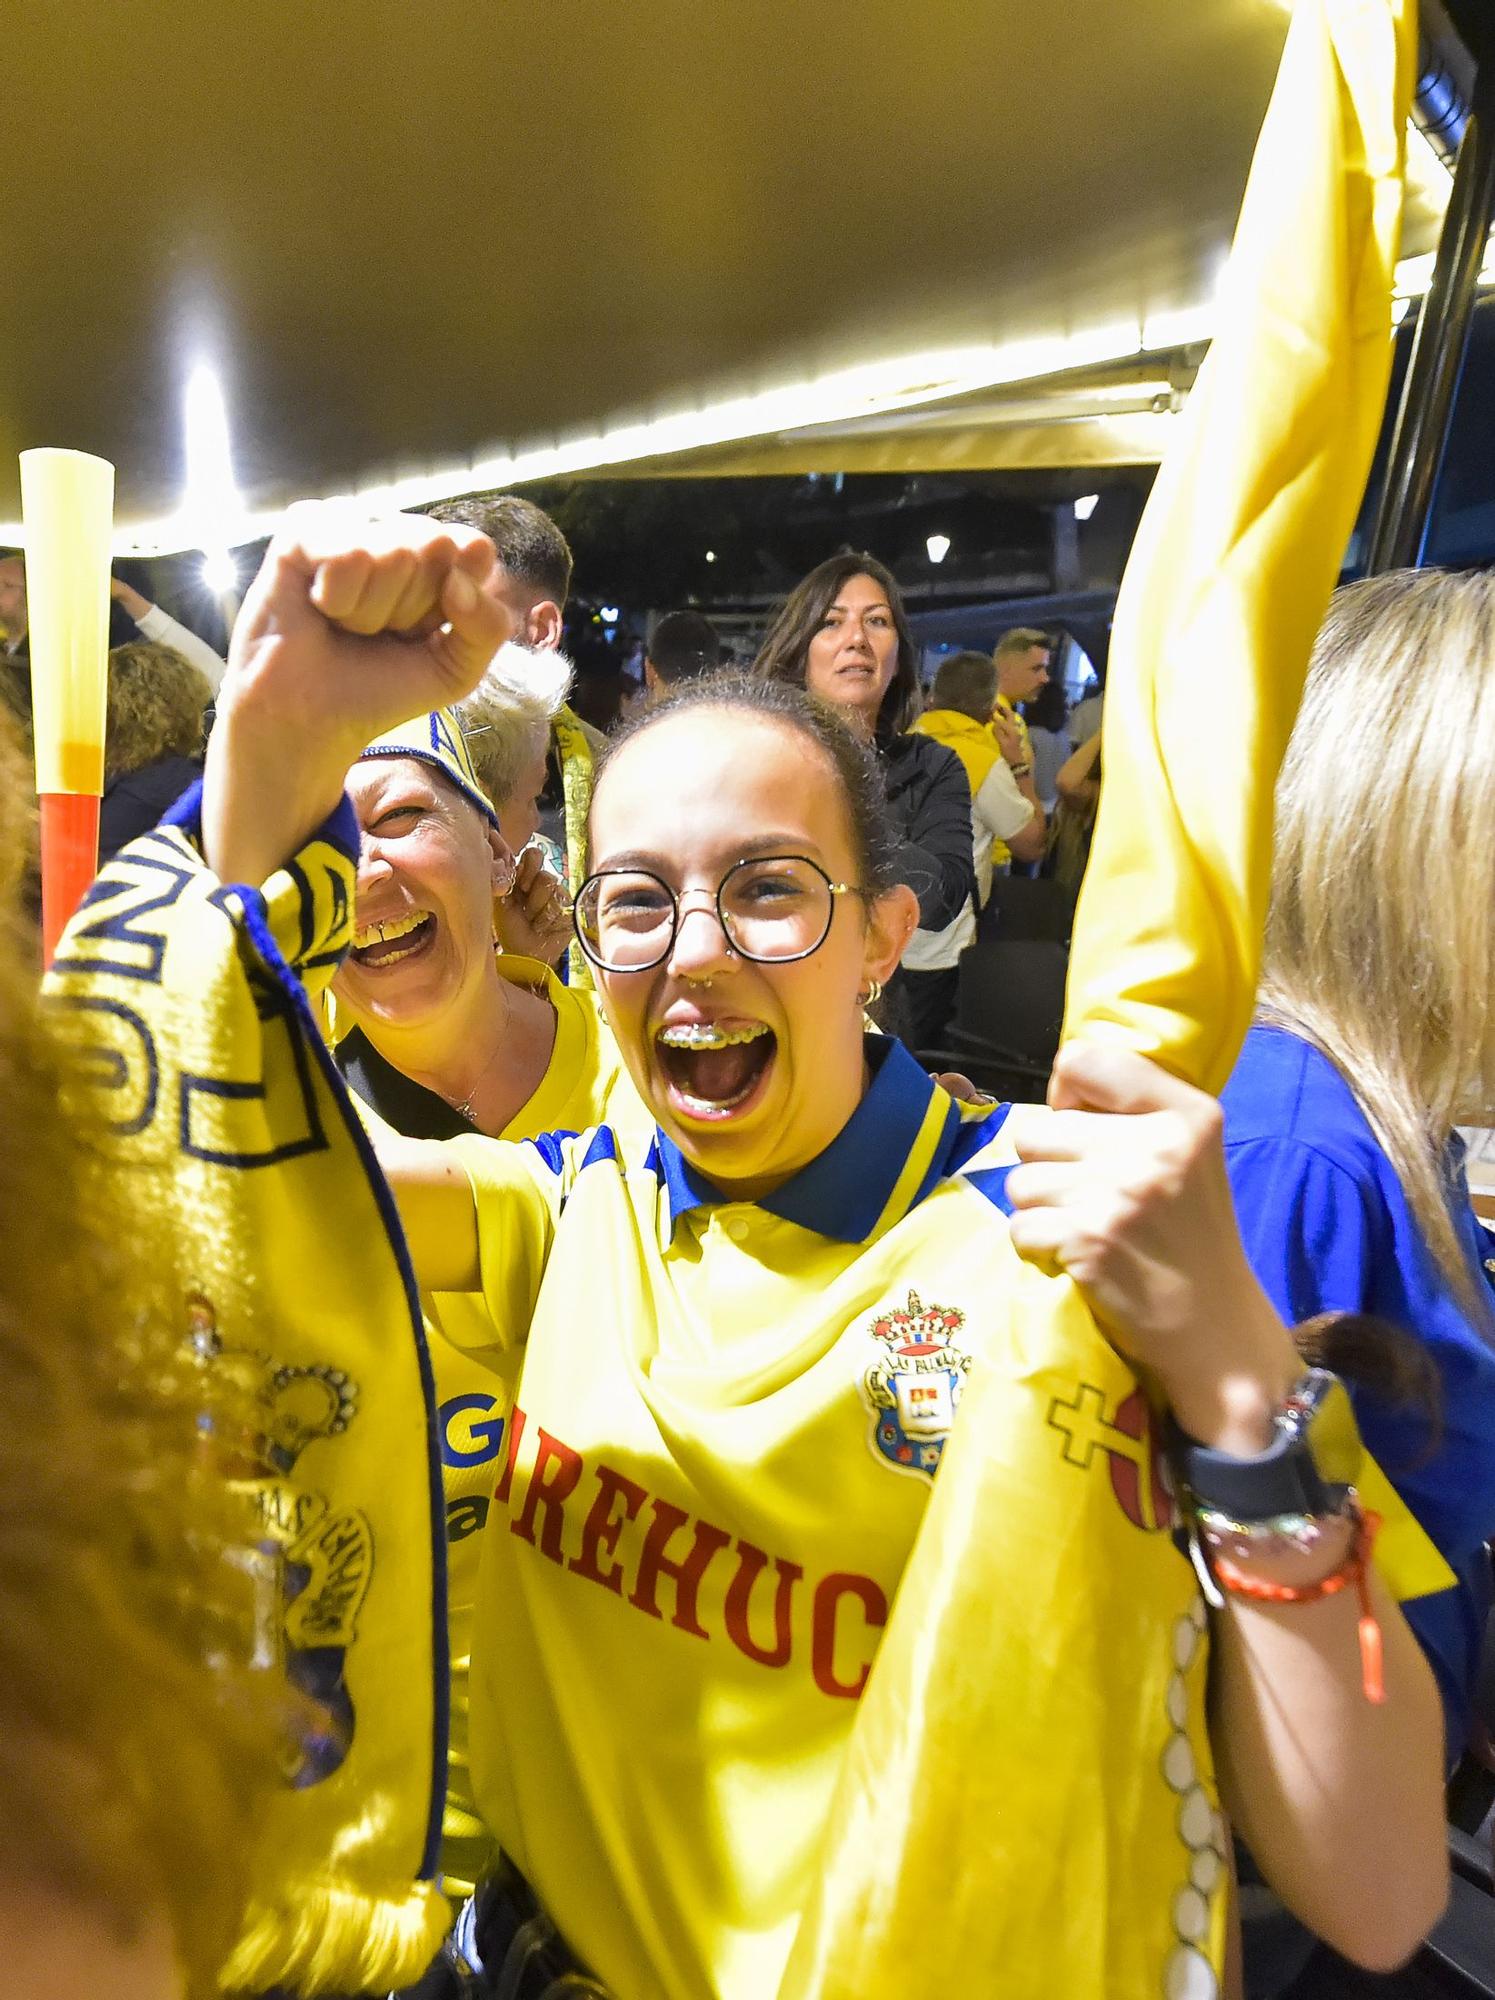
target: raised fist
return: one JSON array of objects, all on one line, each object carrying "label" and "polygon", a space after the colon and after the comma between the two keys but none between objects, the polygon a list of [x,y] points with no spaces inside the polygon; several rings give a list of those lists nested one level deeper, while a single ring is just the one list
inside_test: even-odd
[{"label": "raised fist", "polygon": [[202,834],[209,863],[224,880],[258,883],[294,852],[335,807],[349,766],[371,741],[417,715],[457,702],[473,688],[510,631],[509,613],[485,587],[497,561],[491,541],[476,531],[407,515],[370,521],[343,503],[306,503],[290,510],[269,548],[236,622],[205,773]]}]

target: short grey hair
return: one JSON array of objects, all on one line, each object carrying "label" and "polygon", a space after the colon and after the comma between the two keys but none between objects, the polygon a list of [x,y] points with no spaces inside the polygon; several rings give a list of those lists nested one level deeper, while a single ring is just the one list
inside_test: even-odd
[{"label": "short grey hair", "polygon": [[572,682],[571,663],[556,650],[535,650],[511,641],[504,645],[489,666],[477,688],[455,709],[480,783],[496,809],[502,810],[511,798],[524,766],[542,753],[548,742],[551,722],[564,704]]}]

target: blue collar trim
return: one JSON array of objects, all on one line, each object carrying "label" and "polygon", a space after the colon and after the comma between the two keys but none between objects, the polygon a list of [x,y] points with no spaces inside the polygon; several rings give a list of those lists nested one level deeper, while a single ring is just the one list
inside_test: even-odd
[{"label": "blue collar trim", "polygon": [[[840,1134],[799,1172],[756,1204],[770,1214],[847,1244],[864,1242],[882,1218],[922,1130],[936,1085],[898,1040],[874,1034],[864,1040],[872,1083]],[[659,1131],[653,1149],[667,1192],[671,1225],[696,1208],[728,1202],[733,1198],[692,1167],[668,1135]],[[943,1176],[962,1126],[958,1108],[951,1102],[921,1179],[906,1205],[910,1208],[923,1199]]]}]

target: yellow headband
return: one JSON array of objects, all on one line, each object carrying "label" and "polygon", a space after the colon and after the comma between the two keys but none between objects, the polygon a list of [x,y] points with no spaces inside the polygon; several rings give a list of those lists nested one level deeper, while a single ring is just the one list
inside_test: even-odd
[{"label": "yellow headband", "polygon": [[360,759],[391,757],[411,757],[436,767],[489,824],[497,827],[497,814],[479,784],[458,719],[452,710],[442,709],[420,716],[380,736],[360,754]]}]

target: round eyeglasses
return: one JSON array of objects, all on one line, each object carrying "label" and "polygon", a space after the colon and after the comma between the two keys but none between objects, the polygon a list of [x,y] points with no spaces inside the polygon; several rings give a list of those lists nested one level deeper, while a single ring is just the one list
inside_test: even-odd
[{"label": "round eyeglasses", "polygon": [[[820,948],[830,931],[837,895],[861,892],[857,885],[835,882],[817,864],[804,856],[779,855],[741,860],[726,871],[715,892],[715,911],[730,948],[743,958],[758,963],[784,963],[806,958]],[[658,876],[640,869],[607,869],[587,877],[574,900],[574,926],[582,950],[593,964],[608,972],[645,971],[665,962],[672,950],[681,924],[680,895]]]}]

